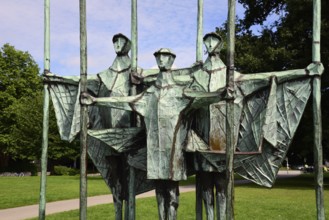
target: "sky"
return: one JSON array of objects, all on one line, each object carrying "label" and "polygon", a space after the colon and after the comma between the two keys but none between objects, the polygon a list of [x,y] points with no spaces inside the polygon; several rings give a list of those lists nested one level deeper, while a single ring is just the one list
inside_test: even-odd
[{"label": "sky", "polygon": [[[143,0],[138,2],[138,66],[147,69],[157,67],[153,53],[161,48],[170,48],[177,55],[174,66],[178,68],[188,67],[195,62],[197,23],[197,0]],[[118,33],[123,33],[130,39],[131,0],[87,0],[87,28],[88,74],[95,74],[109,67],[112,63],[115,57],[112,41],[112,36]],[[0,45],[7,43],[22,51],[28,51],[39,65],[41,73],[44,67],[43,63],[44,39],[44,0],[0,0]],[[80,69],[79,12],[79,0],[50,0],[50,28],[51,32],[50,55],[50,70],[57,75],[79,75]],[[227,0],[204,0],[204,34],[215,31],[215,28],[220,26],[227,20]],[[243,15],[243,7],[237,4],[237,15]]]}]

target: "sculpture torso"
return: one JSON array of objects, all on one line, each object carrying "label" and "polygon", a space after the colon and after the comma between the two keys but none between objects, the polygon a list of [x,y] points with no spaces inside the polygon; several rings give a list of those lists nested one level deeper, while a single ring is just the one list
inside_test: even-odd
[{"label": "sculpture torso", "polygon": [[[130,78],[130,68],[131,60],[126,54],[125,56],[117,56],[110,68],[98,74],[98,75],[102,82],[98,96],[99,97],[109,97],[114,96],[118,97],[123,96],[128,96],[130,92],[131,87]],[[103,128],[123,128],[130,127],[130,112],[122,110],[101,107],[100,112],[102,119]]]},{"label": "sculpture torso", "polygon": [[198,71],[194,74],[195,83],[197,83],[207,92],[213,92],[217,90],[226,86],[226,67],[225,65],[220,58],[218,54],[214,54],[216,55],[210,56],[208,57],[205,62],[203,66],[202,70]]},{"label": "sculpture torso", "polygon": [[[213,150],[223,150],[225,145],[225,138],[222,131],[224,122],[217,120],[216,118],[218,115],[217,111],[215,111],[218,104],[211,104],[208,108],[208,106],[202,108],[197,111],[194,118],[193,127],[196,132],[209,146]],[[213,92],[217,90],[226,86],[226,67],[224,63],[220,60],[219,54],[213,54],[206,59],[203,69],[198,71],[193,74],[194,81],[190,87],[197,90],[208,92]]]},{"label": "sculpture torso", "polygon": [[183,96],[183,92],[184,86],[180,86],[175,84],[171,77],[167,77],[169,73],[160,73],[160,74],[156,83],[144,92],[142,98],[135,103],[134,107],[137,112],[144,116],[144,118],[147,134],[147,175],[148,179],[168,179],[177,181],[179,180],[186,179],[186,167],[182,149],[186,137],[187,129],[182,125],[181,120],[185,109],[187,108],[191,101],[187,98]]}]

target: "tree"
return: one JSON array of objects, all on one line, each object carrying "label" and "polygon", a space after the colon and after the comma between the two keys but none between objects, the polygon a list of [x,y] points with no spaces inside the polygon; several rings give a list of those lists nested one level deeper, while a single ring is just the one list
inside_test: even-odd
[{"label": "tree", "polygon": [[[42,78],[39,74],[39,68],[29,53],[17,50],[12,46],[5,44],[0,51],[0,143],[0,168],[6,166],[9,158],[17,159],[34,160],[40,158],[41,153],[42,137],[43,104],[42,93],[43,89],[42,82]],[[78,145],[74,144],[69,144],[60,140],[54,112],[51,108],[50,114],[49,133],[49,150],[48,157],[56,160],[66,158],[73,160],[79,155]]]},{"label": "tree", "polygon": [[[43,96],[42,91],[37,91],[36,93],[30,96],[21,98],[15,101],[9,108],[16,118],[16,122],[13,126],[11,137],[13,143],[7,151],[12,158],[27,159],[31,161],[40,158],[42,142],[43,106]],[[64,158],[74,161],[79,154],[79,146],[75,143],[70,143],[60,140],[54,111],[51,107],[49,116],[48,151],[48,158],[54,160],[60,160]]]},{"label": "tree", "polygon": [[0,165],[5,165],[8,159],[7,152],[14,142],[10,135],[13,129],[13,126],[17,119],[10,109],[10,106],[18,99],[22,97],[31,95],[42,88],[41,78],[38,74],[40,69],[32,58],[29,53],[17,50],[12,46],[5,44],[0,51],[0,125]]}]

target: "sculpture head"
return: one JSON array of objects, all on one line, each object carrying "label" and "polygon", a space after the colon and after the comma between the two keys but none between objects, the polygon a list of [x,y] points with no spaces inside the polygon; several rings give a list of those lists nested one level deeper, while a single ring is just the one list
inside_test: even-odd
[{"label": "sculpture head", "polygon": [[155,52],[154,55],[156,59],[159,69],[163,71],[170,70],[174,62],[176,55],[169,49],[165,48],[161,48],[161,49]]},{"label": "sculpture head", "polygon": [[214,32],[213,32],[206,34],[203,39],[205,45],[208,53],[209,55],[216,54],[220,53],[220,49],[221,50],[223,45],[223,41],[220,35]]},{"label": "sculpture head", "polygon": [[118,56],[119,55],[127,55],[131,48],[131,41],[124,35],[120,33],[115,35],[114,35],[112,39],[113,45],[114,45],[114,49]]}]

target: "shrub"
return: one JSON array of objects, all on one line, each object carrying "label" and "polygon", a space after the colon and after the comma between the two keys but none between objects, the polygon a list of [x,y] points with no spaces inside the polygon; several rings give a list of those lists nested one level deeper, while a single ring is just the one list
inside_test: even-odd
[{"label": "shrub", "polygon": [[57,175],[73,176],[78,174],[80,172],[77,169],[71,168],[64,166],[54,166],[54,173],[52,174]]}]

